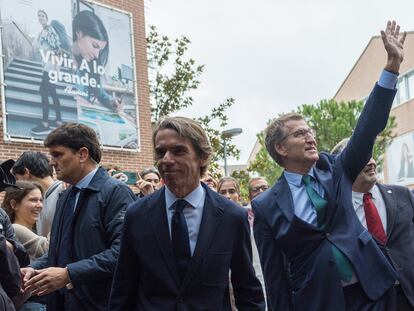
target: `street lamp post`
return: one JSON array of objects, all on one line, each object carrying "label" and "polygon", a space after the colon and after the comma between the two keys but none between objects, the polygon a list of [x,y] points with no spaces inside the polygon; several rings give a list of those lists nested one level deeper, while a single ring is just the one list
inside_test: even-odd
[{"label": "street lamp post", "polygon": [[242,129],[240,128],[235,128],[223,131],[222,132],[223,144],[223,148],[224,166],[225,176],[228,176],[227,163],[227,150],[226,139],[233,137],[242,133]]}]

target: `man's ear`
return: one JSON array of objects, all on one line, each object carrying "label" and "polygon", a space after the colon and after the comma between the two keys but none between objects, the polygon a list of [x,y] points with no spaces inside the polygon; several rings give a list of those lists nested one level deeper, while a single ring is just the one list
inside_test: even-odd
[{"label": "man's ear", "polygon": [[10,205],[14,211],[16,208],[17,204],[16,200],[12,199],[11,201],[10,199]]},{"label": "man's ear", "polygon": [[79,154],[80,162],[83,163],[85,162],[90,158],[89,151],[86,147],[81,147],[83,148],[80,148],[78,152]]},{"label": "man's ear", "polygon": [[24,173],[23,175],[25,179],[29,179],[31,178],[31,174],[29,169],[25,168],[24,169]]},{"label": "man's ear", "polygon": [[206,166],[208,163],[208,159],[200,159],[200,167]]},{"label": "man's ear", "polygon": [[275,148],[274,146],[276,152],[282,156],[285,157],[287,156],[287,151],[284,145],[282,144],[275,144]]}]

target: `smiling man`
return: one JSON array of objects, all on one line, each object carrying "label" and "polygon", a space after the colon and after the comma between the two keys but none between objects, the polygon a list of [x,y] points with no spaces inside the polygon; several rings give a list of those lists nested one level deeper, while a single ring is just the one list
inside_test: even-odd
[{"label": "smiling man", "polygon": [[355,130],[346,148],[336,156],[326,153],[318,153],[316,135],[300,114],[292,113],[279,117],[268,126],[265,137],[266,148],[273,159],[284,168],[284,172],[275,185],[252,201],[252,206],[255,214],[254,231],[264,275],[268,301],[271,310],[296,311],[385,311],[389,304],[393,288],[397,275],[395,270],[383,254],[375,241],[356,216],[352,202],[352,184],[371,157],[374,142],[377,135],[385,128],[396,91],[395,87],[398,77],[398,73],[403,57],[403,45],[406,34],[400,34],[399,29],[395,22],[388,22],[386,30],[381,32],[383,42],[388,58],[385,68],[366,103]]},{"label": "smiling man", "polygon": [[202,310],[231,311],[229,292],[229,273],[231,269],[231,280],[234,290],[236,305],[239,310],[265,310],[264,299],[260,283],[256,277],[252,265],[249,225],[246,211],[210,189],[200,181],[208,166],[212,151],[207,135],[198,123],[191,119],[180,117],[171,117],[159,121],[153,133],[153,141],[155,148],[155,158],[165,185],[159,190],[138,200],[127,209],[122,237],[121,248],[112,290],[109,310],[114,311],[154,310],[172,311]]},{"label": "smiling man", "polygon": [[414,250],[414,224],[413,220],[414,206],[414,198],[408,188],[395,185],[386,185],[377,183],[376,161],[372,158],[358,176],[352,187],[352,195],[353,205],[358,218],[366,229],[369,231],[384,253],[390,260],[398,271],[398,281],[395,288],[397,298],[396,305],[396,310],[401,311],[409,311],[414,309],[414,270],[413,266]]},{"label": "smiling man", "polygon": [[101,159],[101,151],[99,142],[94,130],[82,124],[69,123],[61,126],[50,133],[44,143],[49,150],[51,157],[50,163],[55,169],[58,179],[72,185],[60,197],[57,202],[55,216],[53,221],[48,254],[33,262],[30,267],[21,269],[23,276],[25,290],[32,291],[33,295],[47,295],[47,309],[53,311],[68,311],[107,310],[107,306],[112,279],[119,251],[120,237],[124,214],[128,204],[134,201],[135,197],[126,184],[110,177],[104,169],[98,166]]}]

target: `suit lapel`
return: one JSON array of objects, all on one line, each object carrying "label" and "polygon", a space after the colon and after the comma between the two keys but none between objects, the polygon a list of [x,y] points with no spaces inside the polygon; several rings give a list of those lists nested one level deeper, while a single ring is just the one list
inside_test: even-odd
[{"label": "suit lapel", "polygon": [[165,195],[165,186],[162,189],[154,193],[154,195],[147,201],[147,207],[148,217],[157,240],[159,248],[170,272],[178,287],[180,286],[180,281],[171,244],[169,229],[168,225],[166,208]]},{"label": "suit lapel", "polygon": [[322,186],[324,190],[325,193],[325,197],[328,201],[328,205],[332,205],[332,201],[331,194],[334,193],[334,189],[333,185],[332,174],[328,171],[322,170],[315,167],[314,172],[315,175],[317,180]]},{"label": "suit lapel", "polygon": [[189,268],[183,281],[183,289],[188,283],[191,279],[193,275],[197,270],[197,268],[209,247],[212,241],[218,226],[221,222],[224,211],[224,207],[219,204],[217,200],[213,196],[212,191],[203,185],[203,187],[206,191],[206,195],[203,210],[202,218],[196,245]]},{"label": "suit lapel", "polygon": [[289,221],[290,222],[292,222],[294,217],[294,208],[292,196],[289,186],[283,174],[282,175],[274,186],[273,185],[272,192],[274,193],[275,197],[275,202],[276,202],[283,213]]},{"label": "suit lapel", "polygon": [[386,208],[387,222],[387,237],[388,239],[390,235],[394,225],[396,216],[397,216],[397,203],[394,192],[393,192],[392,188],[385,186],[386,185],[377,184],[384,202]]}]

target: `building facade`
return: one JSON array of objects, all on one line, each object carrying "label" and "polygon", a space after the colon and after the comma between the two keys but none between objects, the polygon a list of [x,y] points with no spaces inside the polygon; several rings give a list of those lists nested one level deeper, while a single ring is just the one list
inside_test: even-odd
[{"label": "building facade", "polygon": [[[129,99],[130,118],[136,126],[132,131],[137,136],[134,148],[112,147],[103,145],[103,153],[102,164],[117,164],[122,170],[137,172],[154,164],[151,137],[151,112],[149,98],[144,9],[144,0],[104,0],[97,2],[93,2],[78,0],[71,0],[72,6],[81,6],[85,8],[96,6],[95,11],[99,13],[105,10],[109,12],[113,9],[115,15],[106,19],[106,27],[115,31],[121,27],[116,17],[119,11],[127,14],[132,22],[131,41],[132,47],[132,66],[126,67],[121,65],[113,70],[120,75],[111,79],[121,81],[121,74],[125,77],[124,83],[132,83],[134,91],[131,96],[123,94],[116,85],[105,85],[106,91],[120,100]],[[5,132],[4,122],[6,121],[9,126],[6,131],[10,131],[11,125],[18,130],[19,126],[19,120],[28,120],[37,114],[41,116],[41,106],[37,107],[32,114],[28,113],[24,114],[20,109],[25,109],[23,104],[11,102],[6,105],[5,97],[11,99],[16,91],[10,87],[15,84],[15,88],[22,87],[23,82],[19,82],[16,77],[18,68],[28,76],[33,75],[33,83],[39,84],[41,73],[29,72],[28,67],[35,68],[36,62],[30,62],[18,64],[8,72],[6,66],[12,63],[13,58],[8,59],[6,54],[3,58],[4,75],[2,80],[6,90],[2,96],[1,110],[2,114],[0,132],[0,160],[3,161],[10,158],[15,159],[24,151],[29,150],[39,151],[47,153],[40,139],[17,139]],[[76,103],[72,104],[63,98],[64,94],[62,89],[58,90],[58,94],[63,94],[61,100],[63,121],[76,121],[76,107]],[[12,20],[5,20],[5,13],[1,11],[3,26],[11,25],[19,30],[19,24]],[[41,97],[37,94],[28,94],[26,99],[23,91],[20,91],[21,102],[27,101],[29,97],[34,98]],[[8,39],[3,30],[2,32],[3,51]],[[112,51],[116,50],[116,38],[110,38]],[[51,101],[49,114],[54,118],[56,114]],[[106,67],[114,66],[116,56],[121,54],[116,54]],[[38,8],[46,11],[51,9],[42,2],[43,8]],[[109,133],[113,128],[102,128],[102,132]],[[38,85],[32,87],[33,92],[38,91]],[[8,50],[13,52],[13,48],[18,49],[18,47],[13,47]],[[56,0],[62,3],[67,0]],[[132,132],[127,128],[122,130]],[[65,72],[61,67],[60,72]],[[31,90],[28,85],[26,89]],[[30,1],[30,5],[35,2]],[[101,121],[101,125],[106,123]],[[14,119],[13,114],[17,115]],[[37,63],[41,64],[42,60]],[[23,1],[19,1],[24,5]]]},{"label": "building facade", "polygon": [[[398,84],[398,91],[390,115],[395,116],[397,125],[394,133],[396,136],[391,144],[386,151],[384,165],[384,182],[414,187],[414,79],[414,32],[408,32],[404,47],[404,60],[401,66]],[[371,38],[368,44],[333,98],[337,101],[365,100],[372,89],[372,85],[376,82],[383,67],[386,61],[386,54],[383,48],[382,40],[380,36],[376,36]]]}]

